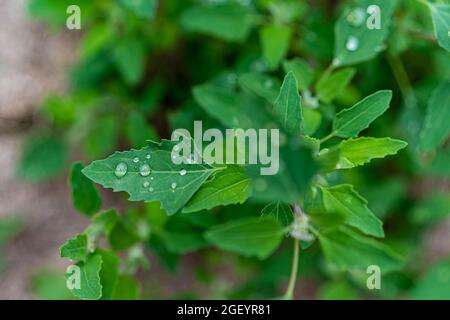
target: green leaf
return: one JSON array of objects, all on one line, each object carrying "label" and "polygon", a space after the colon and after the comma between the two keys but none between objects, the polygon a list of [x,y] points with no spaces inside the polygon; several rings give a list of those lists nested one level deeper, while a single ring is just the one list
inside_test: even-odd
[{"label": "green leaf", "polygon": [[118,279],[117,283],[114,289],[112,300],[135,300],[139,299],[140,287],[139,283],[133,276],[129,275],[120,275]]},{"label": "green leaf", "polygon": [[286,226],[290,225],[293,221],[294,216],[291,207],[288,205],[279,201],[275,202],[273,202],[264,207],[261,211],[261,215],[264,216],[271,216],[275,218],[278,222],[284,226]]},{"label": "green leaf", "polygon": [[108,241],[112,248],[116,251],[120,251],[128,248],[137,243],[140,239],[135,233],[133,229],[122,221],[117,221],[112,229],[107,234]]},{"label": "green leaf", "polygon": [[301,124],[302,120],[301,103],[301,98],[298,92],[297,81],[295,77],[293,72],[288,72],[284,79],[283,83],[280,89],[280,92],[274,104],[274,108],[275,114],[282,125],[285,129],[291,133],[296,134],[300,133]]},{"label": "green leaf", "polygon": [[[79,277],[80,275],[80,288],[75,287],[71,290],[73,294],[81,299],[92,300],[96,300],[101,298],[102,294],[102,286],[100,280],[100,272],[102,264],[102,257],[99,255],[90,255],[85,262],[80,262],[76,265],[80,268]],[[66,272],[66,278],[69,282],[73,276],[74,277],[78,274],[75,272],[71,274]]]},{"label": "green leaf", "polygon": [[84,145],[85,151],[87,155],[90,159],[101,157],[110,152],[114,149],[118,142],[119,133],[120,127],[120,122],[119,118],[115,115],[108,115],[95,120],[95,122],[93,127],[85,139]]},{"label": "green leaf", "polygon": [[86,261],[89,254],[88,245],[88,240],[86,234],[80,234],[73,238],[74,239],[69,239],[60,249],[60,256],[67,258],[73,261]]},{"label": "green leaf", "polygon": [[280,62],[285,56],[289,48],[291,36],[291,30],[289,27],[281,25],[270,25],[262,28],[260,32],[260,37],[262,46],[262,50],[263,56],[267,63],[268,67],[272,70],[277,68]]},{"label": "green leaf", "polygon": [[91,216],[101,208],[102,201],[92,181],[87,178],[82,172],[83,166],[81,163],[75,163],[71,169],[70,176],[69,180],[72,191],[72,202],[74,207],[81,212],[89,216]]},{"label": "green leaf", "polygon": [[354,189],[352,185],[344,184],[331,187],[320,187],[322,194],[324,206],[328,212],[341,214],[345,219],[347,224],[356,228],[369,235],[377,237],[384,237],[384,234],[381,221],[373,214],[367,206],[367,201],[358,194]]},{"label": "green leaf", "polygon": [[355,68],[343,68],[328,75],[320,79],[316,86],[317,97],[318,96],[320,100],[326,103],[329,103],[342,93],[344,89],[350,82],[356,72]]},{"label": "green leaf", "polygon": [[283,228],[273,218],[269,217],[258,218],[251,217],[225,223],[214,227],[207,231],[205,235],[207,240],[221,249],[238,253],[247,256],[257,256],[260,260],[268,257],[279,245],[283,237]]},{"label": "green leaf", "polygon": [[[170,141],[164,140],[159,144],[153,143],[142,149],[115,153],[106,159],[93,162],[82,171],[90,179],[106,188],[112,188],[115,192],[126,191],[130,196],[129,201],[159,201],[168,214],[172,214],[180,210],[213,172],[219,170],[206,165],[198,164],[178,165],[173,163],[171,156],[172,149],[177,143]],[[186,169],[186,175],[179,174]]]},{"label": "green leaf", "polygon": [[321,123],[322,118],[322,114],[318,111],[314,109],[308,108],[304,108],[302,109],[303,115],[303,129],[304,135],[308,136],[312,136],[317,130],[319,127]]},{"label": "green leaf", "polygon": [[402,266],[402,259],[388,247],[373,239],[367,238],[349,230],[344,229],[317,235],[326,259],[334,267],[343,271],[358,270],[362,270],[366,271],[367,267],[371,265],[378,265],[383,273],[397,269]]},{"label": "green leaf", "polygon": [[450,119],[450,81],[446,81],[437,87],[433,92],[430,98],[424,123],[420,136],[420,146],[423,151],[430,151],[440,146],[450,134],[450,127],[447,120]]},{"label": "green leaf", "polygon": [[185,254],[196,251],[209,245],[205,240],[202,234],[195,230],[190,230],[187,232],[166,232],[166,231],[161,234],[161,237],[169,251],[178,254]]},{"label": "green leaf", "polygon": [[144,116],[141,112],[136,111],[132,111],[128,116],[127,131],[127,136],[129,141],[132,146],[138,148],[143,147],[147,144],[146,141],[149,140],[153,141],[157,139],[157,135],[155,131],[152,127],[146,120]]},{"label": "green leaf", "polygon": [[138,16],[144,18],[151,19],[156,15],[157,0],[121,0],[122,5],[129,9],[130,10]]},{"label": "green leaf", "polygon": [[115,287],[118,280],[120,259],[116,254],[110,251],[99,249],[97,249],[94,255],[101,257],[102,263],[101,269],[99,273],[100,281],[102,289],[102,293],[101,300],[107,300],[112,298],[113,291]]},{"label": "green leaf", "polygon": [[259,96],[264,97],[269,103],[274,103],[278,95],[280,86],[279,80],[271,77],[267,75],[258,73],[244,73],[239,77],[239,81],[242,86],[247,89]]},{"label": "green leaf", "polygon": [[75,2],[72,0],[32,0],[28,2],[28,7],[29,13],[36,19],[43,20],[50,25],[55,28],[66,28],[66,21],[68,16],[66,12],[68,7],[73,4],[75,4],[82,8],[82,18],[84,17],[83,23],[88,20],[87,18],[91,15],[92,11],[94,5],[92,1],[88,0],[78,0]]},{"label": "green leaf", "polygon": [[229,166],[225,169],[215,174],[212,179],[204,183],[185,206],[182,212],[194,212],[206,209],[210,209],[217,206],[241,203],[245,202],[251,193],[251,181],[245,170],[239,166]]},{"label": "green leaf", "polygon": [[450,195],[448,194],[437,193],[435,194],[433,193],[417,202],[411,211],[412,221],[422,225],[426,225],[438,222],[446,219],[450,214]]},{"label": "green leaf", "polygon": [[[384,42],[389,32],[389,27],[391,18],[396,2],[392,0],[357,0],[355,6],[349,10],[345,10],[335,25],[335,39],[334,66],[340,66],[354,64],[374,58],[383,48]],[[368,14],[369,8],[374,8],[373,6],[379,6],[380,28],[372,23],[376,13],[372,11],[370,15]],[[369,25],[372,27],[370,30]]]},{"label": "green leaf", "polygon": [[410,295],[411,298],[417,300],[450,300],[450,286],[448,285],[450,277],[450,261],[448,260],[443,262],[442,262],[435,265],[428,270],[426,272],[418,281],[416,285],[413,289]]},{"label": "green leaf", "polygon": [[351,168],[365,164],[376,158],[383,158],[389,155],[394,155],[400,150],[406,147],[407,143],[403,141],[389,138],[381,138],[361,137],[359,138],[346,140],[341,142],[337,147],[340,152],[340,157],[336,167],[338,169],[344,169]]},{"label": "green leaf", "polygon": [[297,201],[307,189],[311,180],[316,173],[318,168],[311,151],[309,147],[300,143],[298,137],[293,136],[287,138],[287,140],[280,150],[279,171],[273,175],[260,175],[261,165],[248,165],[246,168],[254,182],[252,198],[265,204],[269,202],[280,201],[287,203],[293,203]]},{"label": "green leaf", "polygon": [[116,64],[118,69],[126,83],[130,85],[136,85],[142,77],[145,69],[146,51],[145,47],[142,41],[138,39],[130,38],[126,38],[118,43],[114,49],[114,55]]},{"label": "green leaf", "polygon": [[358,135],[363,130],[367,128],[370,124],[372,122],[387,110],[392,97],[392,92],[388,90],[382,90],[368,96],[350,108],[342,110],[337,114],[333,124],[333,134],[343,138],[353,137]]},{"label": "green leaf", "polygon": [[227,41],[238,42],[244,41],[248,36],[253,24],[245,8],[237,4],[229,3],[224,3],[222,4],[203,6],[196,6],[189,9],[182,14],[181,19],[181,25],[187,30],[193,32],[199,32],[217,37]]},{"label": "green leaf", "polygon": [[298,86],[301,91],[307,89],[314,79],[314,72],[311,68],[306,62],[299,58],[295,58],[291,60],[287,60],[283,62],[283,69],[285,73],[292,71],[294,75],[298,82]]},{"label": "green leaf", "polygon": [[450,52],[450,4],[446,3],[433,3],[427,2],[431,12],[435,35],[440,46]]},{"label": "green leaf", "polygon": [[26,142],[24,147],[22,157],[19,164],[18,171],[18,175],[25,180],[32,182],[40,182],[59,175],[63,170],[67,161],[67,151],[64,143],[60,138],[49,136],[34,136]]},{"label": "green leaf", "polygon": [[264,107],[259,99],[253,96],[240,94],[234,92],[224,87],[220,87],[217,85],[207,83],[193,88],[193,95],[197,103],[213,118],[219,121],[228,128],[264,128],[270,120]]}]

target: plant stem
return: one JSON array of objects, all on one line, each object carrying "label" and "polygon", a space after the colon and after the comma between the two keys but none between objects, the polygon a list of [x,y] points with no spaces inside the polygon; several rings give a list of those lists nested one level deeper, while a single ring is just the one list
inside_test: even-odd
[{"label": "plant stem", "polygon": [[285,300],[292,300],[293,298],[293,293],[294,291],[297,278],[298,271],[299,253],[299,240],[295,239],[294,240],[294,251],[293,256],[291,273],[287,289],[285,294],[284,297]]},{"label": "plant stem", "polygon": [[397,82],[404,98],[405,104],[409,107],[415,107],[417,100],[415,96],[414,91],[404,66],[400,58],[396,56],[392,56],[388,55],[387,59],[391,67]]},{"label": "plant stem", "polygon": [[334,132],[331,133],[325,137],[321,139],[320,138],[320,142],[321,144],[334,137],[334,135],[335,137]]}]

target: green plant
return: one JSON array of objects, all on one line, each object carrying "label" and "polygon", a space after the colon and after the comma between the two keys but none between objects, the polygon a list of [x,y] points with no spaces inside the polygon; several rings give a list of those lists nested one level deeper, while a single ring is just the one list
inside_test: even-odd
[{"label": "green plant", "polygon": [[[73,294],[82,299],[137,299],[140,285],[132,275],[140,268],[149,267],[145,252],[148,247],[170,269],[175,269],[178,256],[197,251],[206,252],[212,247],[242,255],[249,266],[259,270],[258,274],[231,293],[215,293],[220,297],[272,297],[280,293],[275,288],[278,281],[290,275],[282,298],[293,299],[299,270],[326,279],[320,295],[327,298],[373,294],[365,288],[367,266],[376,265],[381,269],[386,285],[378,296],[396,297],[403,293],[425,299],[427,290],[412,284],[416,271],[411,265],[415,255],[414,242],[437,213],[431,206],[442,205],[438,220],[447,215],[448,191],[436,202],[407,198],[407,184],[424,175],[449,175],[446,119],[449,111],[448,26],[450,5],[445,2],[370,0],[350,1],[334,6],[332,1],[323,1],[319,4],[295,1],[225,1],[220,3],[143,0],[139,2],[125,1],[79,2],[85,17],[86,30],[81,45],[81,61],[72,73],[73,91],[66,97],[51,97],[44,104],[44,113],[52,122],[53,132],[63,132],[66,143],[81,144],[85,158],[98,159],[118,149],[135,148],[128,151],[116,152],[85,167],[79,162],[72,167],[70,179],[75,208],[92,219],[91,226],[61,246],[61,256],[73,260],[82,270],[81,289],[72,289]],[[280,161],[283,170],[272,176],[260,176],[259,165],[174,164],[170,155],[176,142],[162,139],[159,143],[151,142],[177,128],[191,129],[198,118],[206,128],[281,129]],[[100,211],[101,199],[92,181],[115,191],[126,191],[130,201],[123,215],[114,209]],[[57,25],[61,23],[59,1],[33,0],[31,4],[32,13]],[[32,167],[33,154],[43,149],[44,140],[24,156],[21,172],[34,180],[56,173],[58,167],[40,171]],[[380,9],[380,28],[369,28],[365,21],[375,17],[368,8],[375,5]],[[63,157],[54,140],[45,145],[49,158]],[[402,210],[414,212],[423,221],[416,225],[410,215],[404,218]],[[393,225],[386,242],[382,219]],[[432,286],[436,271],[432,268],[424,286]],[[373,160],[396,154],[408,146],[398,159]],[[302,266],[302,255],[311,266]],[[436,41],[429,34],[434,25]],[[440,297],[450,297],[444,288]],[[107,247],[100,245],[102,238],[106,239]],[[408,60],[411,71],[402,64]],[[408,73],[414,73],[413,85]],[[428,99],[430,88],[436,88]]]}]

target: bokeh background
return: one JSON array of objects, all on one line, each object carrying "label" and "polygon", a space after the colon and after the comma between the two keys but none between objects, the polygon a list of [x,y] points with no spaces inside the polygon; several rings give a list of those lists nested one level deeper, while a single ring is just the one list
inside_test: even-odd
[{"label": "bokeh background", "polygon": [[[65,29],[65,12],[56,15],[54,1],[2,0],[0,7],[0,299],[42,299],[71,297],[64,287],[63,273],[69,263],[59,257],[59,245],[89,225],[89,220],[72,209],[67,177],[71,160],[95,160],[117,149],[122,149],[142,143],[140,134],[154,138],[166,134],[169,128],[184,121],[184,115],[176,112],[190,95],[190,86],[206,81],[226,67],[251,59],[257,45],[250,42],[245,47],[250,57],[239,57],[240,45],[226,43],[206,37],[182,34],[176,16],[188,6],[169,1],[162,5],[173,16],[158,19],[158,34],[147,25],[147,20],[126,9],[107,13],[99,6],[80,31]],[[371,208],[388,219],[387,234],[394,233],[408,255],[408,268],[389,279],[390,291],[381,297],[394,298],[410,297],[410,291],[424,283],[425,291],[432,293],[450,283],[450,264],[446,264],[439,273],[428,275],[427,271],[450,257],[450,158],[448,143],[443,146],[438,158],[417,156],[412,152],[400,156],[398,160],[375,165],[368,169],[383,173],[371,184],[364,182],[364,195],[375,200]],[[138,273],[145,297],[222,297],[252,278],[252,271],[258,269],[254,262],[241,261],[232,254],[212,252],[203,253],[201,259],[194,253],[181,258],[177,273],[169,271],[149,253],[151,264],[150,270]],[[420,6],[401,1],[403,6],[398,15],[412,31],[408,37],[390,39],[397,45],[395,56],[402,58],[418,100],[418,115],[405,115],[414,118],[402,137],[411,144],[408,135],[414,134],[414,126],[422,121],[427,99],[438,82],[449,77],[450,56],[433,41],[429,17]],[[290,55],[300,52],[318,68],[323,70],[331,59],[333,44],[333,23],[341,1],[306,1],[301,10],[307,31],[299,29],[302,36]],[[391,71],[386,58],[382,56],[358,67],[361,81],[355,82],[342,98],[343,104],[380,85],[394,90],[394,109],[375,130],[388,133],[393,126],[400,133],[402,115],[408,104]],[[328,278],[315,269],[320,269],[315,258],[305,258],[296,296],[303,298],[363,298],[367,296],[354,289],[345,278]],[[108,57],[115,48],[105,30],[116,24],[119,33],[134,35],[128,39],[120,37],[112,41],[125,41],[123,45],[147,56],[144,74],[138,75],[112,67]],[[262,274],[275,290],[286,285],[289,270],[282,267],[290,264],[290,253],[283,251],[266,265]],[[125,198],[103,189],[104,207],[126,208]],[[33,146],[45,151],[36,155],[36,162],[48,162],[48,170],[33,169],[33,165],[23,166],[24,154],[31,153],[34,160]],[[236,290],[236,297],[254,297],[243,287]],[[142,125],[138,133],[129,133],[130,124]],[[151,39],[143,44],[134,40],[145,35]],[[415,217],[431,217],[429,221],[414,222]],[[118,121],[111,114],[117,113],[128,120]],[[62,134],[66,151],[60,152]],[[445,290],[439,298],[450,298]],[[200,114],[197,107],[192,109],[193,114]],[[92,127],[92,118],[100,124]],[[274,273],[281,273],[280,277],[269,277]],[[53,163],[50,159],[55,157],[60,160]],[[441,195],[437,201],[430,196]],[[68,1],[61,1],[62,8]],[[130,61],[137,58],[131,54]]]}]

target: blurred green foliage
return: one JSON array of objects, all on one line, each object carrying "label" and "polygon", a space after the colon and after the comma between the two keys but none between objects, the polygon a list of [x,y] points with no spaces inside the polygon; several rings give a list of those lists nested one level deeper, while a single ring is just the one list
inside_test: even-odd
[{"label": "blurred green foliage", "polygon": [[[422,244],[430,230],[450,215],[450,154],[448,125],[450,65],[448,48],[449,2],[445,1],[380,0],[336,1],[254,0],[192,1],[148,0],[132,1],[30,0],[29,11],[36,20],[44,21],[57,31],[81,33],[79,59],[69,73],[70,90],[64,95],[50,95],[43,103],[38,124],[25,150],[19,169],[20,175],[30,181],[39,181],[56,176],[69,166],[69,159],[97,160],[117,151],[147,146],[146,141],[170,136],[171,131],[180,127],[191,130],[194,120],[201,120],[206,127],[264,127],[278,117],[261,110],[271,108],[292,110],[286,101],[275,102],[286,72],[285,86],[298,86],[301,99],[304,143],[317,152],[314,162],[301,152],[287,154],[287,179],[292,179],[294,189],[278,189],[275,180],[254,179],[254,195],[245,203],[196,212],[167,216],[157,203],[131,203],[122,215],[113,210],[94,214],[91,226],[83,233],[85,250],[78,265],[92,275],[98,292],[74,291],[79,298],[161,298],[158,292],[140,286],[132,276],[140,268],[148,268],[147,249],[171,272],[177,272],[181,255],[198,250],[198,286],[206,286],[211,293],[207,298],[268,298],[279,296],[289,277],[292,257],[292,241],[286,241],[271,255],[281,241],[282,227],[270,218],[291,215],[291,199],[298,200],[317,228],[327,231],[314,234],[320,243],[302,243],[299,267],[299,281],[313,280],[316,289],[307,296],[327,299],[387,298],[450,299],[448,257],[437,257],[432,264]],[[353,137],[361,131],[364,136],[400,138],[409,144],[399,155],[364,165],[342,158],[338,137]],[[37,296],[44,298],[66,298],[66,291],[60,288],[60,277],[42,274],[35,282]],[[82,31],[64,31],[67,5],[75,3],[81,7]],[[383,273],[381,290],[367,290],[365,268],[371,264],[380,264]],[[370,30],[366,27],[367,7],[374,4],[381,8],[381,29]],[[391,94],[380,90],[392,90],[391,108],[381,117],[374,121],[390,104],[377,98],[372,105],[364,98],[378,91],[386,96]],[[344,126],[351,115],[363,109],[375,112],[353,127]],[[217,271],[223,265],[237,276],[237,282],[223,284]],[[383,243],[365,235],[381,236],[379,220],[384,222],[386,238]],[[263,260],[211,250],[212,245],[241,254],[267,259]],[[96,244],[101,237],[107,238],[110,250],[100,249]],[[360,154],[370,159],[396,153],[400,148],[380,155]],[[80,207],[75,195],[75,207],[90,215],[95,210]],[[121,269],[117,260],[117,251],[125,251]],[[298,172],[299,161],[307,166],[310,173]],[[67,242],[63,247],[65,257],[73,257]],[[249,240],[237,237],[242,232],[257,236]],[[297,130],[298,123],[285,123],[288,130]],[[370,217],[372,224],[361,224],[361,216]],[[267,216],[262,224],[254,223],[262,213]],[[356,168],[344,171],[337,163]],[[95,190],[87,181],[86,190]],[[195,292],[178,292],[196,296]]]}]

